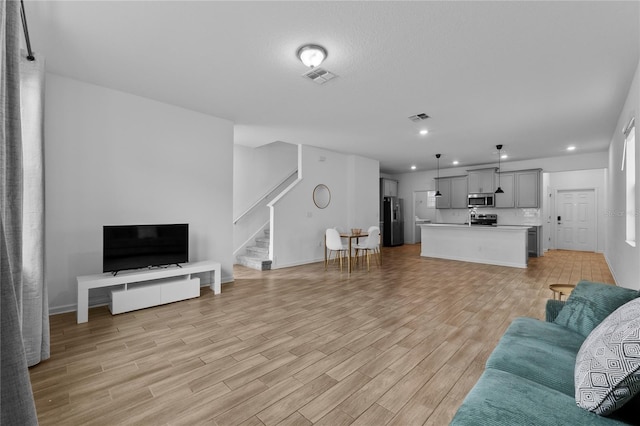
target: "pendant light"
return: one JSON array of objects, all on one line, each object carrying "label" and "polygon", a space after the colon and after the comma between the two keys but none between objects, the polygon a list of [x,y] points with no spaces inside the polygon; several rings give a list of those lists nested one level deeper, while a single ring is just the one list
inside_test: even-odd
[{"label": "pendant light", "polygon": [[437,190],[435,194],[435,197],[441,197],[442,195],[439,190],[439,160],[441,156],[441,154],[436,154],[437,162],[437,178],[436,180]]},{"label": "pendant light", "polygon": [[499,182],[497,190],[495,192],[496,194],[500,194],[504,193],[500,186],[500,176],[501,168],[500,170],[501,150],[503,146],[503,145],[500,144],[495,146],[498,150],[499,164],[498,170],[498,174]]}]

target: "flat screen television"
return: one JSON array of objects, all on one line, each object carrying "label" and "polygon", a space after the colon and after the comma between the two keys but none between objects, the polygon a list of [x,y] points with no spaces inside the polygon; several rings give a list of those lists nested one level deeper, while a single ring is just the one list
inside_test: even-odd
[{"label": "flat screen television", "polygon": [[125,270],[184,263],[188,262],[189,233],[187,224],[153,224],[149,225],[129,225],[103,226],[103,272],[111,272],[115,274],[119,271]]}]

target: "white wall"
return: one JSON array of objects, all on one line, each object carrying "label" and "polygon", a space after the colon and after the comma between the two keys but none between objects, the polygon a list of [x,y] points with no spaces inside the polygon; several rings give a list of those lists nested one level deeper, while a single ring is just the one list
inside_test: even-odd
[{"label": "white wall", "polygon": [[[54,313],[76,309],[76,276],[102,272],[102,226],[111,224],[190,223],[190,261],[212,259],[222,263],[222,278],[225,282],[233,280],[232,259],[232,210],[233,124],[229,121],[109,89],[49,74],[46,78],[45,130],[46,224],[46,280],[48,287],[50,311]],[[104,292],[96,291],[91,294],[94,303],[104,302]]]},{"label": "white wall", "polygon": [[379,211],[380,207],[379,202],[380,193],[379,186],[379,161],[353,155],[348,157],[349,162],[348,167],[349,172],[348,201],[349,212],[347,229],[354,228],[361,228],[366,230],[370,226],[374,225],[379,226]]},{"label": "white wall", "polygon": [[258,197],[262,196],[291,172],[297,169],[298,155],[298,149],[297,145],[281,142],[276,142],[255,148],[239,145],[234,145],[233,174],[233,214],[234,218],[241,214],[255,202]]},{"label": "white wall", "polygon": [[[608,167],[607,152],[579,154],[569,154],[556,157],[517,161],[507,161],[501,163],[501,170],[505,172],[517,170],[535,169],[539,168],[546,172],[560,172],[599,169]],[[399,181],[399,197],[405,199],[405,210],[404,214],[405,226],[405,243],[414,243],[414,226],[412,201],[414,191],[435,190],[435,184],[436,170],[431,171],[413,172],[394,175],[390,177]],[[540,225],[547,226],[544,215],[543,208],[539,209],[487,209],[487,213],[498,213],[500,223],[514,225],[519,224]],[[438,209],[437,214],[437,220],[441,222],[464,223],[468,213],[467,209]],[[467,167],[463,166],[452,168],[440,169],[440,177],[467,175],[467,169],[479,169],[485,167],[498,167],[497,163]]]},{"label": "white wall", "polygon": [[[273,202],[272,219],[272,252],[274,269],[321,261],[324,257],[323,244],[325,230],[330,227],[339,227],[346,229],[357,227],[365,229],[378,223],[379,173],[379,161],[343,154],[309,146],[300,146],[300,179],[287,193]],[[324,209],[317,208],[313,202],[312,195],[313,189],[319,184],[327,185],[331,193],[330,205]]]},{"label": "white wall", "polygon": [[[640,260],[638,247],[631,247],[625,241],[625,186],[625,172],[621,171],[622,154],[624,138],[622,131],[632,117],[636,117],[636,147],[639,142],[638,133],[640,108],[640,61],[629,92],[629,93],[618,120],[609,148],[608,191],[608,197],[606,217],[606,248],[605,255],[610,268],[618,285],[627,288],[640,289]],[[640,149],[636,149],[636,201],[640,200],[640,154]],[[640,221],[639,216],[636,212],[636,230],[640,230]]]}]

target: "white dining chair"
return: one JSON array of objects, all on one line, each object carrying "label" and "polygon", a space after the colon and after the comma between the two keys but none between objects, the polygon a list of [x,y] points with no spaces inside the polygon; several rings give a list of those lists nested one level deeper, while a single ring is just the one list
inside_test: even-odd
[{"label": "white dining chair", "polygon": [[367,234],[371,234],[376,229],[379,235],[378,239],[378,243],[373,253],[377,253],[380,264],[382,264],[382,258],[380,250],[381,238],[380,233],[380,229],[379,227],[374,225],[375,226],[370,226],[367,232]]},{"label": "white dining chair", "polygon": [[355,253],[356,259],[359,251],[364,251],[366,255],[367,265],[367,270],[370,271],[370,261],[371,253],[373,253],[376,264],[380,265],[379,258],[379,241],[380,231],[378,227],[373,226],[368,229],[368,236],[364,242],[359,244],[355,244]]},{"label": "white dining chair", "polygon": [[[331,260],[331,256],[332,252],[336,252],[336,256],[339,257],[340,263],[340,269],[342,272],[343,264],[343,257],[346,257],[348,262],[350,259],[350,255],[348,252],[348,246],[342,243],[342,239],[340,238],[340,234],[335,228],[330,228],[326,230],[325,236],[325,240],[326,248],[329,250],[328,261]],[[325,269],[327,268],[327,264],[325,264]]]}]

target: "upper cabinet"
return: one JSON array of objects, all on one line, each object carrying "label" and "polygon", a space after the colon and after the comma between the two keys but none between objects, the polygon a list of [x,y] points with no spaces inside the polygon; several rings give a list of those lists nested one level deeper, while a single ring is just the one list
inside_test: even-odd
[{"label": "upper cabinet", "polygon": [[517,208],[538,208],[540,203],[540,169],[528,170],[515,172],[516,195],[515,202]]},{"label": "upper cabinet", "polygon": [[455,176],[451,177],[436,178],[436,189],[440,191],[441,197],[436,198],[436,208],[440,209],[461,208],[466,209],[468,205],[467,194],[468,196],[467,183],[467,176]]},{"label": "upper cabinet", "polygon": [[383,178],[381,181],[382,196],[384,197],[386,196],[397,197],[398,195],[398,182],[395,180]]},{"label": "upper cabinet", "polygon": [[468,208],[468,181],[467,176],[458,176],[451,178],[451,208]]},{"label": "upper cabinet", "polygon": [[436,209],[447,209],[451,208],[451,178],[436,178],[436,190],[440,192],[441,196],[436,198]]},{"label": "upper cabinet", "polygon": [[540,169],[526,170],[509,172],[496,174],[496,189],[499,184],[504,193],[500,194],[495,194],[495,208],[538,208],[540,204]]},{"label": "upper cabinet", "polygon": [[495,193],[495,208],[515,208],[515,175],[512,171],[507,173],[496,173],[496,190],[498,186],[503,190],[503,193]]},{"label": "upper cabinet", "polygon": [[[494,168],[489,169],[471,170],[468,176],[459,176],[436,178],[436,188],[443,196],[436,198],[436,209],[466,209],[468,205],[468,193],[494,193],[499,185],[504,192],[500,194],[494,194],[496,208],[536,208],[540,206],[541,169],[525,170],[496,173]],[[485,183],[489,178],[494,181],[490,184]]]},{"label": "upper cabinet", "polygon": [[468,170],[468,193],[493,193],[495,190],[494,184],[496,168],[485,168],[487,169]]}]

